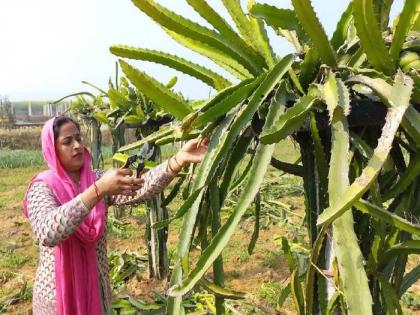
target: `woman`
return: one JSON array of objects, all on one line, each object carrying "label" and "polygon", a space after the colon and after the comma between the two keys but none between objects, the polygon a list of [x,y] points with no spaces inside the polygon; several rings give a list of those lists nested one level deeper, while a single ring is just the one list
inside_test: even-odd
[{"label": "woman", "polygon": [[90,154],[82,143],[79,124],[66,116],[60,116],[51,119],[44,125],[41,136],[43,156],[48,165],[48,170],[37,175],[32,179],[24,200],[24,213],[29,219],[35,238],[39,241],[40,257],[33,292],[33,314],[97,315],[110,313],[111,291],[108,276],[108,264],[106,248],[106,218],[108,205],[123,205],[139,203],[160,193],[186,164],[201,162],[207,149],[207,142],[199,144],[197,140],[188,141],[183,149],[166,161],[138,178],[133,177],[130,169],[112,169],[106,172],[100,170],[92,171],[90,164]]}]

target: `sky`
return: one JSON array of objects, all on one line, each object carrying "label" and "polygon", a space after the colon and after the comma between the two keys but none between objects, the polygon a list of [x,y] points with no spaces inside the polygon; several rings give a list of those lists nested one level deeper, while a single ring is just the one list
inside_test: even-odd
[{"label": "sky", "polygon": [[[174,41],[153,21],[133,5],[130,0],[74,0],[70,1],[58,0],[0,0],[0,95],[7,95],[12,101],[25,100],[55,100],[71,93],[93,90],[80,82],[84,80],[106,88],[109,77],[114,75],[116,57],[109,52],[109,47],[114,44],[122,44],[137,47],[156,49],[175,54],[213,69],[231,78],[228,74],[206,58],[188,50]],[[164,84],[175,75],[179,77],[175,89],[182,92],[186,97],[194,99],[204,99],[214,92],[210,87],[191,77],[164,66],[152,63],[139,61],[128,61],[133,65],[153,76]],[[312,0],[313,5],[327,33],[331,35],[339,18],[347,6],[349,0]],[[159,0],[158,2],[176,12],[203,25],[209,25],[183,0]],[[271,29],[267,28],[273,49],[280,56],[293,51],[292,47],[282,38],[274,34]],[[210,5],[225,18],[230,19],[220,0],[206,0]],[[257,0],[256,3],[267,3],[286,8],[291,8],[290,0]],[[395,0],[392,12],[392,17],[401,10],[403,0]],[[245,7],[247,1],[241,0]]]}]

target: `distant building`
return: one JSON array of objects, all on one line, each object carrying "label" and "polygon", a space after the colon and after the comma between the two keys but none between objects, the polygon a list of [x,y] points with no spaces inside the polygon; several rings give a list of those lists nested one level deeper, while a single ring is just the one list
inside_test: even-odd
[{"label": "distant building", "polygon": [[16,125],[21,126],[41,124],[45,122],[50,118],[58,114],[64,114],[69,108],[69,103],[64,103],[54,104],[47,102],[38,102],[16,102],[14,107],[16,116]]}]

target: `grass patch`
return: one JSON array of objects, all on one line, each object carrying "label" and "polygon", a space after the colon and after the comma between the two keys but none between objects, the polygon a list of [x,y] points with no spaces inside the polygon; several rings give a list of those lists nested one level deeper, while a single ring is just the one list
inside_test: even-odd
[{"label": "grass patch", "polygon": [[115,211],[110,211],[108,217],[107,225],[108,235],[109,238],[134,239],[138,239],[143,231],[139,229],[136,221],[145,218],[146,212],[145,207],[141,206],[134,207],[126,206],[123,210],[122,217],[115,218]]},{"label": "grass patch", "polygon": [[40,167],[5,169],[0,169],[0,212],[4,213],[12,211],[13,214],[15,210],[20,216],[22,213],[22,201],[30,180],[34,175],[44,169]]},{"label": "grass patch", "polygon": [[3,300],[0,300],[0,314],[1,314],[7,311],[8,307],[12,306],[13,305],[27,301],[30,301],[32,298],[32,287],[30,287],[26,281],[25,281],[20,289],[15,293],[9,297]]},{"label": "grass patch", "polygon": [[273,251],[269,251],[265,253],[263,260],[263,266],[270,268],[275,268],[278,264],[280,260],[281,254]]},{"label": "grass patch", "polygon": [[13,168],[34,167],[38,167],[44,165],[44,161],[40,150],[20,150],[0,149],[0,168]]},{"label": "grass patch", "polygon": [[263,300],[271,306],[274,307],[277,305],[279,296],[282,290],[282,284],[278,282],[270,281],[263,283],[257,292],[257,297],[262,300]]},{"label": "grass patch", "polygon": [[225,272],[225,274],[227,277],[231,277],[236,279],[240,277],[241,275],[240,271],[236,270],[230,270],[232,271]]},{"label": "grass patch", "polygon": [[241,263],[243,263],[249,260],[250,256],[247,250],[245,249],[244,249],[239,253],[239,257],[238,258]]},{"label": "grass patch", "polygon": [[3,256],[1,260],[1,266],[5,268],[14,268],[19,267],[30,261],[32,258],[26,255],[18,253],[16,253],[10,250],[8,250],[3,252]]},{"label": "grass patch", "polygon": [[[9,169],[46,166],[40,149],[34,150],[18,149],[16,150],[6,149],[2,148],[4,149],[0,149],[0,168]],[[105,166],[110,166],[112,158],[112,146],[106,146],[102,148],[102,154]]]},{"label": "grass patch", "polygon": [[0,284],[3,284],[7,282],[15,277],[15,274],[9,271],[1,271],[0,274]]},{"label": "grass patch", "polygon": [[116,218],[110,218],[108,221],[108,237],[111,238],[118,238],[127,239],[134,238],[137,234],[138,236],[137,230],[133,225],[128,222],[123,221],[115,219]]}]

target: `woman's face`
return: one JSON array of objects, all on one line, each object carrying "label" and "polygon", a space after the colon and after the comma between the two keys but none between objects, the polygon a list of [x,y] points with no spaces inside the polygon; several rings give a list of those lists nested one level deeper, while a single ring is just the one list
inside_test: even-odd
[{"label": "woman's face", "polygon": [[75,125],[71,122],[67,122],[62,125],[59,130],[59,135],[55,142],[55,146],[57,155],[64,169],[69,172],[77,172],[82,168],[84,160],[84,153],[81,136],[79,131]]}]

